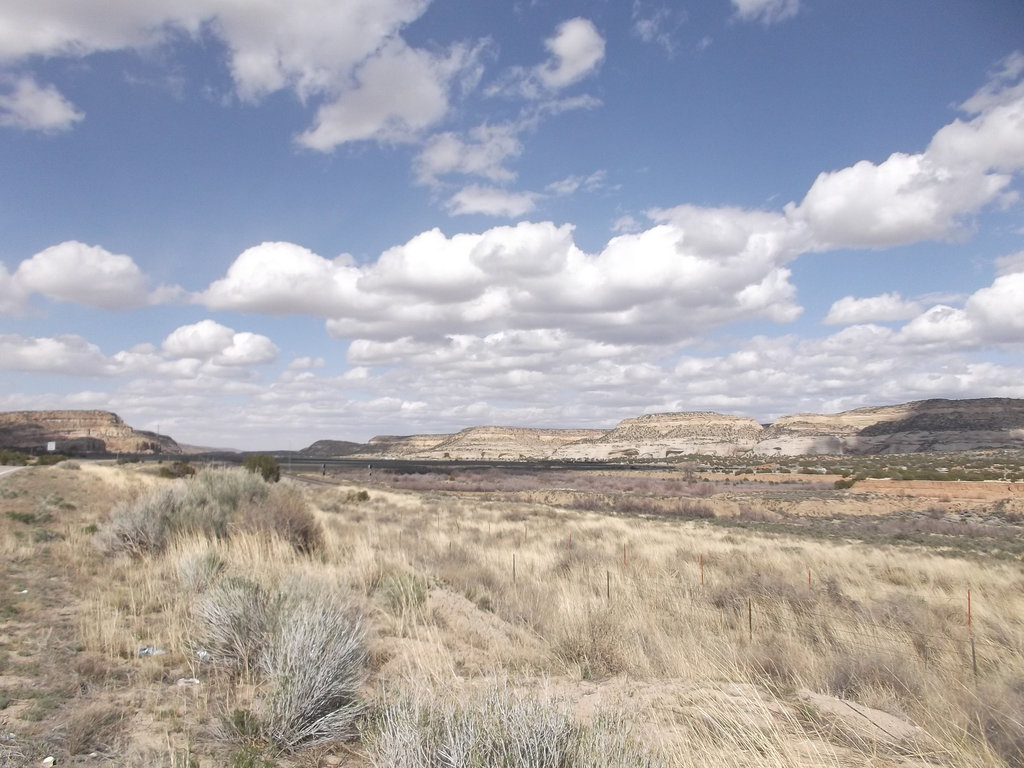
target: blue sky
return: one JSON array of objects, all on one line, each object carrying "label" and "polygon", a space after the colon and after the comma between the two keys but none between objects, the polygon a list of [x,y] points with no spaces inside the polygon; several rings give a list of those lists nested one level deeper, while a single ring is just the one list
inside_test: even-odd
[{"label": "blue sky", "polygon": [[452,431],[475,424],[600,428],[648,411],[713,410],[770,420],[785,413],[822,412],[933,397],[1024,397],[1024,221],[1020,196],[1024,154],[1024,4],[1010,0],[875,1],[803,0],[614,1],[296,0],[285,4],[225,0],[0,0],[0,409],[102,408],[193,445],[300,448],[317,439]]}]

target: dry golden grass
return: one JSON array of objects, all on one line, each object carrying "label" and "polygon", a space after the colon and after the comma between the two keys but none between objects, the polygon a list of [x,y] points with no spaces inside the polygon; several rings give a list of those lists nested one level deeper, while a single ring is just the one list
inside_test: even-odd
[{"label": "dry golden grass", "polygon": [[[632,723],[631,733],[669,765],[778,766],[1013,766],[1024,762],[1024,576],[1019,562],[978,557],[964,559],[906,546],[873,546],[689,521],[616,517],[538,504],[369,488],[370,501],[357,501],[362,486],[292,486],[306,496],[322,532],[318,549],[309,554],[275,534],[242,526],[227,538],[179,535],[163,551],[136,558],[106,555],[93,542],[116,502],[144,493],[155,482],[134,469],[84,465],[81,473],[52,468],[25,470],[0,481],[6,515],[0,521],[0,553],[6,562],[0,605],[6,620],[0,635],[0,731],[16,734],[0,747],[34,761],[49,754],[121,765],[383,765],[359,743],[280,753],[249,732],[245,712],[257,711],[268,685],[259,678],[226,674],[197,655],[196,603],[218,579],[244,579],[274,594],[301,580],[330,585],[367,615],[370,677],[362,694],[372,714],[403,700],[440,711],[462,700],[485,700],[496,691],[541,698],[586,724],[605,718]],[[44,521],[18,517],[41,510],[52,512]],[[972,626],[967,628],[967,590],[971,590]]]}]

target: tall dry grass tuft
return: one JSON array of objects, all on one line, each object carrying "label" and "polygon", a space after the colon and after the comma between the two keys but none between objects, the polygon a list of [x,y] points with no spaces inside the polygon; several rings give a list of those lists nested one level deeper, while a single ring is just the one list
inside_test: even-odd
[{"label": "tall dry grass tuft", "polygon": [[274,485],[264,497],[244,499],[238,507],[237,528],[247,531],[271,531],[292,545],[299,553],[312,554],[322,548],[324,539],[323,529],[311,510],[301,490],[295,487]]},{"label": "tall dry grass tuft", "polygon": [[192,613],[194,630],[186,645],[193,652],[229,673],[230,678],[244,685],[255,685],[257,693],[251,702],[235,708],[230,686],[223,702],[232,736],[252,740],[267,740],[280,749],[291,750],[350,737],[363,707],[360,693],[369,669],[362,609],[320,580],[299,576],[286,577],[271,590],[246,577],[225,576],[196,598]]},{"label": "tall dry grass tuft", "polygon": [[240,577],[226,577],[199,596],[193,609],[193,618],[196,626],[193,645],[196,652],[222,668],[247,676],[259,664],[273,625],[277,620],[274,602],[266,589],[251,580]]},{"label": "tall dry grass tuft", "polygon": [[263,723],[263,731],[272,742],[286,749],[311,746],[350,737],[356,732],[356,723],[363,710],[360,692],[369,671],[363,619],[357,607],[326,588],[306,581],[292,584],[284,594],[273,630],[260,657],[260,669],[267,683],[268,691],[259,710]]},{"label": "tall dry grass tuft", "polygon": [[664,755],[658,751],[644,746],[636,739],[623,719],[603,716],[584,724],[575,718],[566,702],[553,697],[521,694],[504,685],[492,685],[463,700],[441,697],[425,701],[401,695],[380,705],[371,715],[363,732],[363,739],[372,765],[405,768],[432,768],[436,766],[490,766],[498,768],[578,768],[601,765],[611,768],[652,768],[668,765]]}]

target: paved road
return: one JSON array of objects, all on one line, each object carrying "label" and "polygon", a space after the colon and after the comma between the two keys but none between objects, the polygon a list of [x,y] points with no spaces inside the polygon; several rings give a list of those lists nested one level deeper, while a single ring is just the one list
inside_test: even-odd
[{"label": "paved road", "polygon": [[14,472],[18,470],[24,468],[20,466],[0,466],[0,477]]}]

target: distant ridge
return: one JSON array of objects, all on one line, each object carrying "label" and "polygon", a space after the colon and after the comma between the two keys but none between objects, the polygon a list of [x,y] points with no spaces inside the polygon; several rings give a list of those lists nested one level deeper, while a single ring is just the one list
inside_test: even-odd
[{"label": "distant ridge", "polygon": [[[897,453],[991,449],[1024,449],[1024,399],[984,398],[959,400],[933,399],[888,406],[866,407],[834,414],[797,414],[783,417],[766,427],[751,418],[708,412],[685,412],[648,414],[624,420],[611,430],[575,430],[488,426],[471,427],[452,434],[374,437],[365,445],[341,442],[346,452],[331,455],[364,458],[482,460],[592,460],[661,459],[690,454],[771,456]],[[319,441],[305,451],[333,441]]]},{"label": "distant ridge", "polygon": [[299,454],[307,456],[327,458],[334,457],[342,457],[361,452],[366,446],[360,443],[346,441],[332,440],[320,440],[307,447],[299,451]]},{"label": "distant ridge", "polygon": [[[699,411],[648,414],[626,419],[611,429],[551,429],[505,426],[473,426],[454,433],[376,436],[366,443],[329,439],[318,440],[298,453],[312,458],[337,458],[512,461],[521,460],[587,460],[662,459],[685,455],[734,455],[771,456],[903,453],[992,449],[1024,449],[1024,398],[982,398],[978,399],[931,399],[894,405],[867,407],[831,414],[804,413],[785,416],[766,426],[746,417]],[[97,410],[0,412],[0,446],[42,452],[51,441],[59,452],[181,454],[187,452],[169,436],[133,429],[112,412]]]}]

